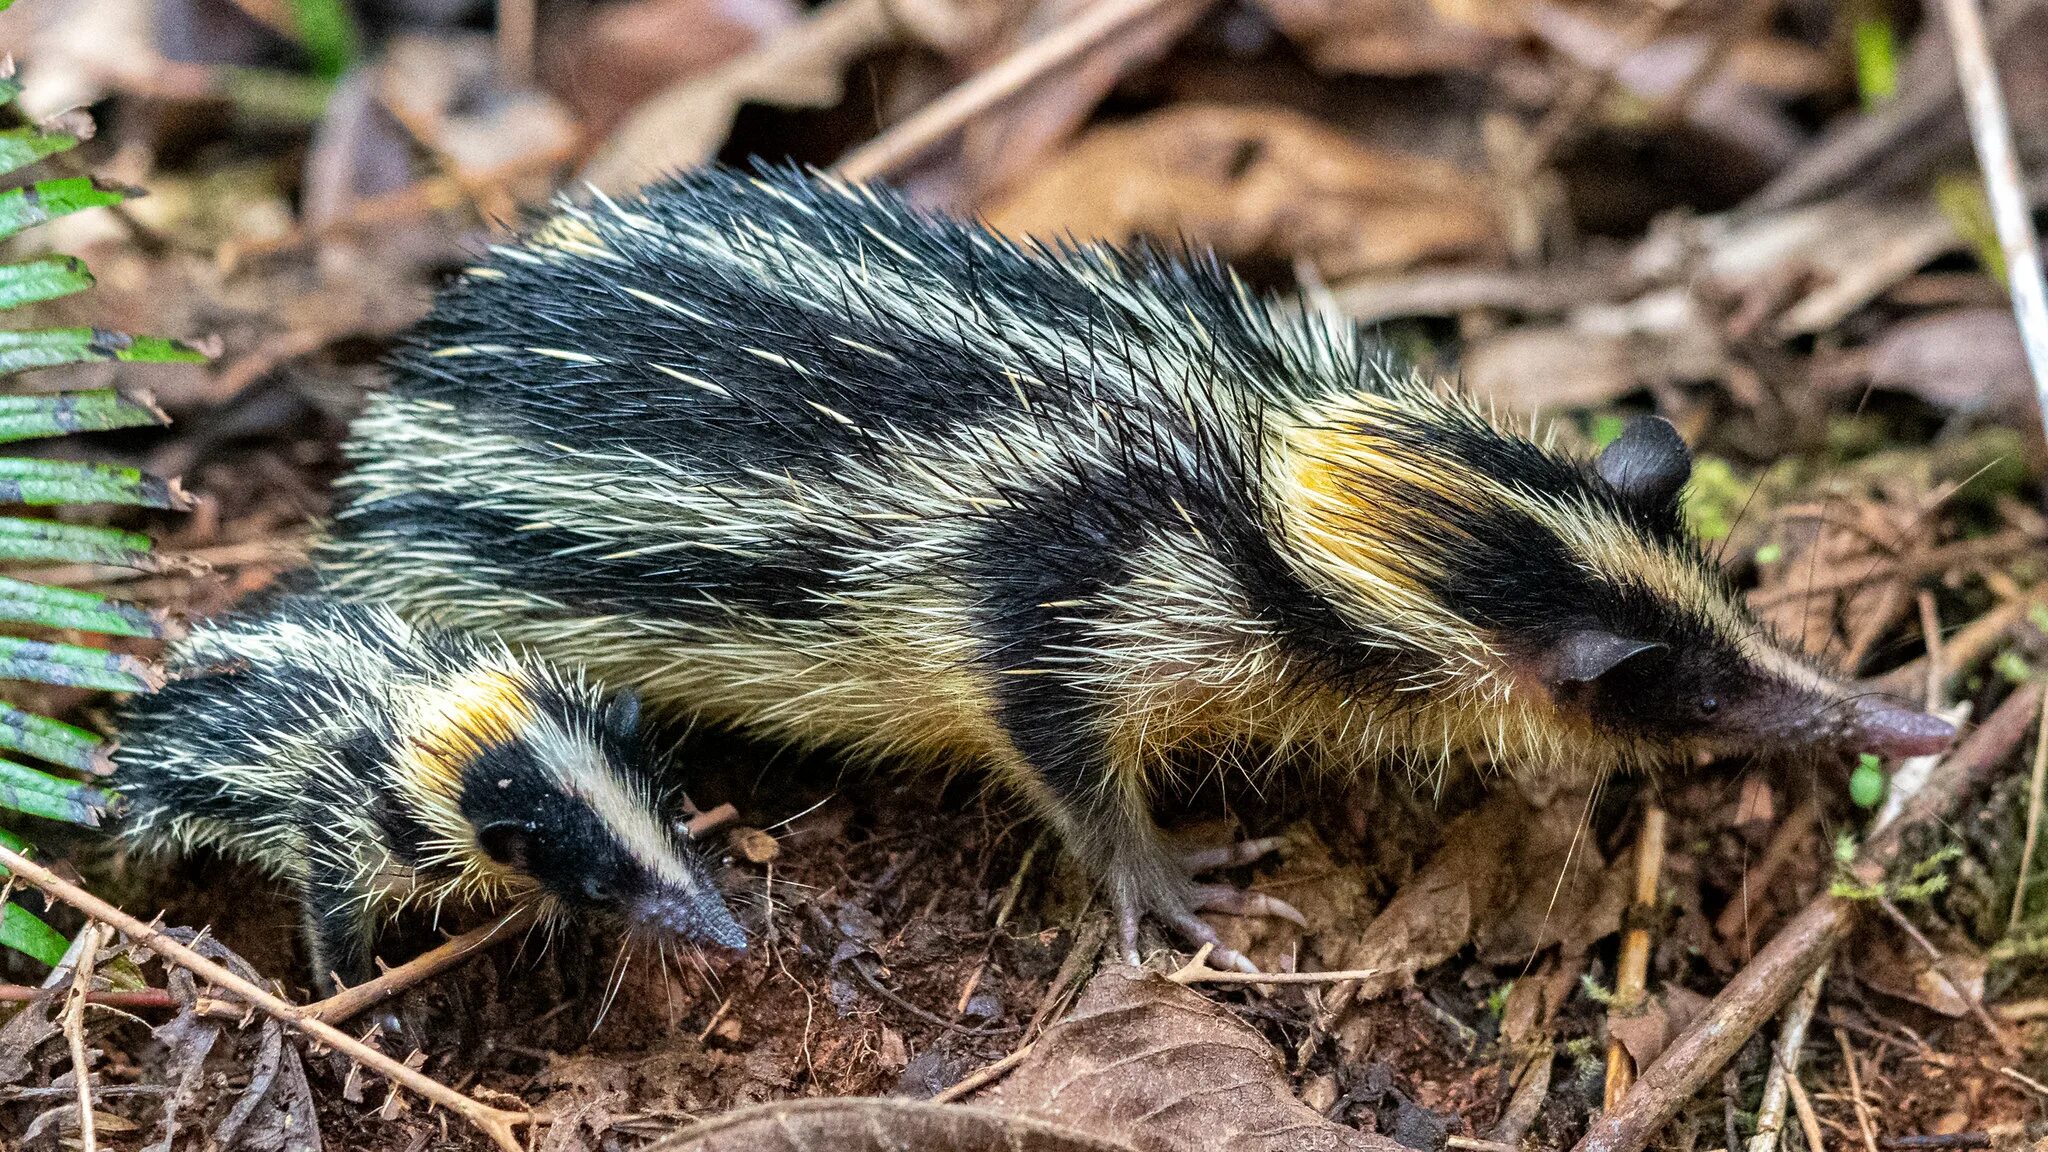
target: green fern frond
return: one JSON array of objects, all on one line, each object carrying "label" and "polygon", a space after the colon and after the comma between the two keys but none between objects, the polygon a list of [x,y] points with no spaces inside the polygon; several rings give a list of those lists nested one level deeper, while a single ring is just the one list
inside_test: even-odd
[{"label": "green fern frond", "polygon": [[[34,506],[99,504],[184,510],[192,503],[176,483],[132,468],[40,458],[0,457],[0,503]],[[141,657],[57,640],[0,636],[0,680],[119,692],[148,692],[162,685],[161,672]],[[165,634],[162,614],[80,590],[0,576],[0,622],[67,632],[156,639]],[[205,355],[185,342],[85,327],[0,330],[0,376],[53,366],[101,361],[160,363],[203,360]],[[161,424],[166,418],[148,399],[102,390],[0,397],[0,443]],[[77,563],[155,569],[148,537],[124,530],[19,517],[0,517],[0,562]],[[87,827],[97,826],[114,797],[99,787],[0,757],[0,811]],[[108,747],[88,730],[0,703],[0,749],[91,776],[110,769]],[[40,180],[0,192],[0,241],[69,213],[118,204],[131,192],[82,175]],[[81,261],[65,255],[45,255],[0,266],[0,311],[46,302],[88,290],[95,281]],[[11,173],[77,147],[81,134],[26,125],[0,130],[0,174]],[[0,909],[0,945],[55,965],[68,947],[64,938],[27,909],[11,903]],[[21,89],[12,75],[0,74],[0,105],[11,106]],[[31,847],[18,835],[0,828],[0,843],[23,853]]]}]

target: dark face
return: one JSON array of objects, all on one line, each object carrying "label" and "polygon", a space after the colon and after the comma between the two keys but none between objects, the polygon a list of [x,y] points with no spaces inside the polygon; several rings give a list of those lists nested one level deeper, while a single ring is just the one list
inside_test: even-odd
[{"label": "dark face", "polygon": [[616,916],[633,925],[744,950],[745,936],[734,922],[713,879],[657,803],[659,757],[639,729],[637,699],[623,693],[610,699],[596,716],[571,702],[558,702],[517,741],[490,750],[464,772],[463,813],[477,831],[478,847],[496,863],[532,878],[564,905],[582,912]]},{"label": "dark face", "polygon": [[1889,757],[1927,754],[1944,748],[1954,734],[1948,723],[1873,695],[1838,695],[1788,681],[1715,644],[1697,642],[1688,647],[1645,644],[1591,678],[1557,682],[1552,691],[1558,706],[1576,711],[1598,727],[1664,747],[1719,756],[1806,750],[1852,754],[1866,751]]},{"label": "dark face", "polygon": [[[1781,742],[1813,743],[1830,703],[1818,695],[1796,688],[1750,665],[1744,658],[1698,633],[1664,640],[1629,639],[1620,641],[1597,630],[1559,640],[1560,649],[1579,652],[1578,665],[1559,668],[1570,661],[1553,661],[1552,696],[1558,707],[1578,714],[1598,728],[1685,753],[1704,751],[1715,756],[1751,753]],[[1816,731],[1802,740],[1796,734],[1810,726]]]}]

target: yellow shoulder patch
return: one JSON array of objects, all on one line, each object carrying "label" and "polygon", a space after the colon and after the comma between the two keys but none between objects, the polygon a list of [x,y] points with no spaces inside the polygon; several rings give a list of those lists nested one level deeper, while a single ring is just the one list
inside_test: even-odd
[{"label": "yellow shoulder patch", "polygon": [[1372,431],[1376,398],[1356,397],[1339,407],[1316,413],[1308,420],[1283,430],[1278,478],[1285,487],[1278,504],[1287,532],[1306,555],[1319,559],[1322,567],[1376,601],[1391,595],[1403,600],[1423,596],[1417,555],[1395,543],[1397,534],[1375,530],[1388,521],[1402,522],[1402,531],[1416,531],[1415,519],[1423,513],[1399,493],[1421,489],[1456,504],[1472,499],[1472,493],[1459,491],[1455,478],[1410,457]]}]

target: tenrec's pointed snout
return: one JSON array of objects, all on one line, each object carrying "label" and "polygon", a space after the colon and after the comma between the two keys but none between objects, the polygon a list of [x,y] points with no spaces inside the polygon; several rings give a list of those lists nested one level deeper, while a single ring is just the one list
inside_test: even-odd
[{"label": "tenrec's pointed snout", "polygon": [[1852,748],[1890,758],[1932,754],[1947,748],[1955,736],[1955,726],[1940,718],[1877,696],[1861,696],[1854,699],[1848,725],[1848,737]]},{"label": "tenrec's pointed snout", "polygon": [[635,917],[641,924],[675,934],[693,941],[710,944],[741,952],[747,951],[746,935],[721,899],[713,895],[672,890],[644,897],[635,909]]}]

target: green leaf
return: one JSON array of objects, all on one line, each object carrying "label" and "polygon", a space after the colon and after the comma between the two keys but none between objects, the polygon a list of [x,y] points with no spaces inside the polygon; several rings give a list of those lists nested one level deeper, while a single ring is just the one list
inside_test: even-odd
[{"label": "green leaf", "polygon": [[0,576],[0,620],[35,624],[57,629],[72,629],[120,636],[162,638],[161,618],[140,606],[113,601],[90,592],[33,583]]},{"label": "green leaf", "polygon": [[122,692],[149,692],[161,685],[161,674],[140,658],[96,648],[45,641],[0,636],[0,680],[14,680]]},{"label": "green leaf", "polygon": [[66,255],[51,255],[17,264],[0,266],[0,309],[9,309],[59,298],[86,290],[96,282],[81,260]]},{"label": "green leaf", "polygon": [[51,967],[60,965],[69,946],[67,939],[20,905],[9,902],[0,913],[0,945],[19,951]]},{"label": "green leaf", "polygon": [[[19,855],[30,856],[33,852],[33,846],[23,839],[4,828],[0,828],[0,845],[5,847]],[[9,870],[0,865],[0,877],[8,876]]]},{"label": "green leaf", "polygon": [[1623,417],[1610,413],[1602,413],[1594,417],[1591,432],[1592,445],[1597,449],[1603,449],[1621,436],[1627,425]]},{"label": "green leaf", "polygon": [[357,30],[344,0],[290,0],[300,42],[313,62],[315,72],[324,79],[331,81],[341,76],[357,58],[359,51]]},{"label": "green leaf", "polygon": [[324,113],[335,85],[332,80],[269,69],[226,66],[217,66],[216,74],[222,89],[236,116],[254,126],[304,129],[319,120]]},{"label": "green leaf", "polygon": [[60,132],[46,132],[31,125],[10,129],[0,130],[0,174],[9,173],[37,162],[49,156],[75,148],[80,142],[76,136]]},{"label": "green leaf", "polygon": [[[1860,13],[1855,17],[1852,35],[1859,94],[1864,110],[1871,110],[1891,99],[1897,88],[1898,73],[1896,33],[1890,20],[1881,11],[1869,14]],[[1866,0],[1860,7],[1875,8]]]},{"label": "green leaf", "polygon": [[114,360],[126,362],[193,362],[206,360],[205,354],[183,342],[155,337],[139,337],[102,329],[81,327],[71,328],[0,331],[0,374],[65,364]]},{"label": "green leaf", "polygon": [[0,239],[10,237],[25,229],[88,208],[111,206],[127,198],[129,192],[114,186],[101,184],[91,177],[71,177],[43,181],[0,193]]},{"label": "green leaf", "polygon": [[0,806],[38,817],[89,827],[98,827],[102,813],[113,803],[113,794],[97,787],[57,777],[10,761],[0,760]]},{"label": "green leaf", "polygon": [[130,468],[62,461],[48,461],[17,458],[0,458],[0,504],[14,503],[33,505],[108,503],[163,508],[188,508],[191,500],[173,484]]},{"label": "green leaf", "polygon": [[1866,753],[1860,757],[1858,766],[1853,770],[1849,785],[1851,801],[1861,808],[1872,809],[1884,798],[1887,780],[1877,756]]},{"label": "green leaf", "polygon": [[1701,456],[1696,461],[1691,480],[1684,492],[1683,503],[1687,519],[1696,535],[1707,541],[1724,540],[1733,530],[1734,524],[1752,495],[1752,485],[1736,473],[1728,461],[1719,457]]},{"label": "green leaf", "polygon": [[149,553],[154,543],[145,535],[108,528],[65,524],[54,521],[0,516],[0,561],[39,561],[98,564],[153,570],[158,566]]},{"label": "green leaf", "polygon": [[105,744],[91,732],[57,720],[27,712],[0,702],[0,748],[24,754],[85,773],[103,774],[111,768]]},{"label": "green leaf", "polygon": [[1976,170],[1940,174],[1935,181],[1934,194],[1937,205],[1958,234],[1970,247],[1983,270],[2003,289],[2008,286],[2008,271],[2002,246],[1998,237],[1987,194]]},{"label": "green leaf", "polygon": [[[152,405],[129,398],[112,389],[58,393],[56,395],[0,396],[0,443],[84,432],[143,426],[157,426],[168,422],[161,412]],[[16,333],[0,333],[0,341]]]}]

